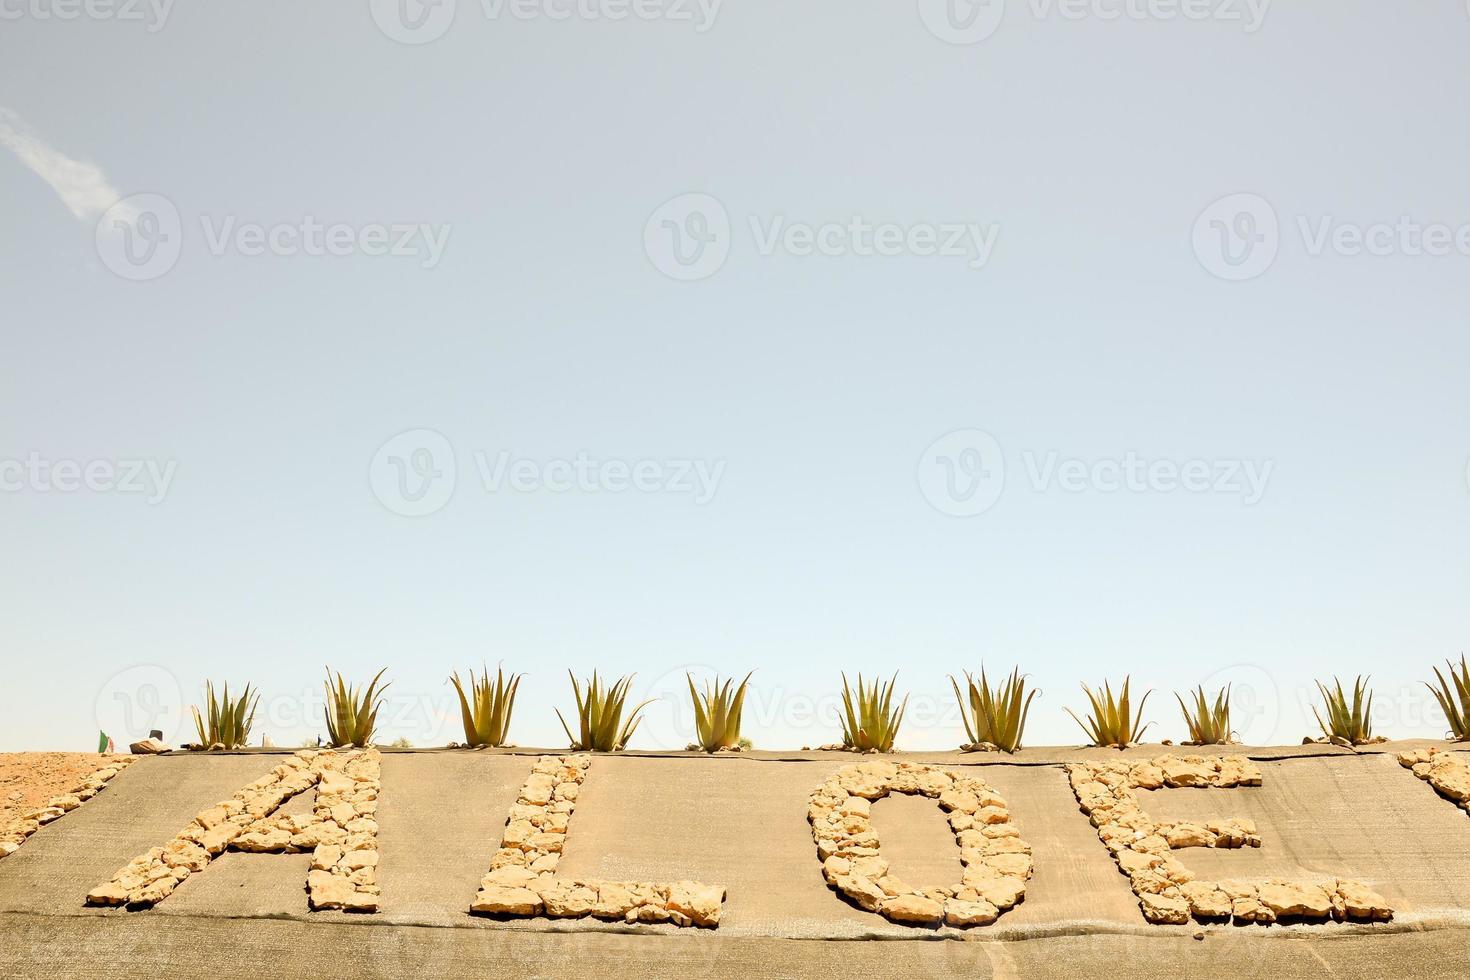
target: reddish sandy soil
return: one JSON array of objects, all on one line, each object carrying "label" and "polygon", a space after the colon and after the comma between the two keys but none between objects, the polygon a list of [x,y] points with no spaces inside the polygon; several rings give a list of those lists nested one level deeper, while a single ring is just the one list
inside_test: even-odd
[{"label": "reddish sandy soil", "polygon": [[43,805],[51,798],[75,789],[91,774],[105,765],[109,757],[93,753],[38,753],[0,753],[0,830],[20,819],[22,815]]}]

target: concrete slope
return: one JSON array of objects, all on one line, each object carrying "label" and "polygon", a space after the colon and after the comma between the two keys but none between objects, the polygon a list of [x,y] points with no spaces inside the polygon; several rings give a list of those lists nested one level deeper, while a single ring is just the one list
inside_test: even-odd
[{"label": "concrete slope", "polygon": [[[1394,922],[1370,926],[1337,923],[1207,928],[1147,924],[1124,876],[1077,805],[1060,760],[1080,756],[1048,751],[1016,762],[993,756],[925,755],[926,760],[957,767],[976,765],[1006,800],[1036,863],[1024,902],[990,926],[960,931],[899,926],[849,904],[826,886],[805,815],[808,793],[833,771],[861,760],[841,754],[720,758],[620,755],[595,758],[571,821],[559,874],[571,877],[663,881],[688,878],[725,887],[724,917],[717,932],[580,920],[486,919],[467,913],[534,756],[524,753],[385,753],[379,813],[383,912],[370,916],[308,911],[304,886],[311,856],[226,854],[152,911],[87,909],[83,897],[134,856],[168,841],[199,812],[264,773],[279,760],[261,753],[220,756],[178,755],[146,759],[122,774],[104,794],[36,834],[0,867],[0,903],[14,975],[66,975],[79,964],[42,952],[44,941],[99,943],[129,950],[142,976],[152,944],[188,949],[190,967],[230,968],[215,942],[280,942],[293,951],[284,961],[314,961],[313,943],[377,950],[370,965],[352,975],[403,975],[382,956],[401,966],[408,942],[428,961],[466,959],[464,976],[500,961],[657,956],[656,975],[743,971],[765,961],[773,974],[822,975],[871,962],[879,975],[905,965],[941,974],[1002,975],[1053,948],[1077,968],[1124,953],[1197,962],[1219,953],[1247,976],[1268,966],[1280,976],[1319,975],[1326,960],[1345,975],[1364,975],[1375,957],[1402,965],[1422,956],[1424,977],[1445,964],[1426,952],[1470,938],[1470,818],[1397,763],[1391,753],[1256,750],[1264,785],[1230,790],[1160,790],[1143,802],[1156,819],[1250,818],[1265,841],[1260,849],[1175,851],[1175,856],[1204,878],[1357,878],[1378,890],[1396,908]],[[952,884],[961,878],[957,847],[937,805],[921,797],[893,797],[874,804],[873,819],[896,875],[922,885]],[[798,940],[910,940],[826,946]],[[294,811],[310,807],[305,793],[287,806]],[[319,963],[312,976],[339,975]]]}]

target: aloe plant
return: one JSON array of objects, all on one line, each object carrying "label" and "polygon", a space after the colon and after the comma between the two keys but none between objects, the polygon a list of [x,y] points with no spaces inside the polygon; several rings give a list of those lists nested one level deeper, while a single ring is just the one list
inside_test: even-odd
[{"label": "aloe plant", "polygon": [[466,742],[471,747],[485,746],[498,747],[505,744],[516,695],[522,675],[513,675],[507,680],[502,670],[498,668],[495,683],[489,681],[487,668],[482,668],[482,675],[478,678],[470,671],[470,691],[468,695],[457,672],[450,677],[459,699]]},{"label": "aloe plant", "polygon": [[720,683],[718,677],[711,681],[705,691],[701,692],[696,688],[691,676],[686,674],[695,714],[697,744],[703,752],[711,753],[741,746],[742,740],[740,734],[742,711],[751,672],[732,690],[733,678]]},{"label": "aloe plant", "polygon": [[1470,668],[1463,653],[1458,670],[1451,661],[1446,661],[1450,683],[1440,672],[1436,666],[1434,670],[1439,686],[1427,685],[1434,694],[1446,716],[1449,727],[1448,737],[1456,741],[1470,741]]},{"label": "aloe plant", "polygon": [[375,733],[377,716],[383,702],[380,696],[390,685],[385,685],[380,689],[378,684],[386,669],[379,671],[364,691],[348,686],[341,673],[337,673],[333,684],[333,672],[328,668],[325,686],[327,698],[326,707],[326,720],[330,744],[334,747],[364,747],[371,743]]},{"label": "aloe plant", "polygon": [[961,714],[970,743],[977,745],[990,744],[1010,754],[1020,750],[1023,732],[1031,702],[1039,691],[1026,692],[1026,683],[1018,668],[999,686],[991,687],[983,665],[979,683],[966,671],[968,698],[960,689],[956,679],[951,674],[950,679],[961,708]]},{"label": "aloe plant", "polygon": [[1176,696],[1190,734],[1191,743],[1198,745],[1229,744],[1233,739],[1231,727],[1230,686],[1220,690],[1212,703],[1207,698],[1202,685],[1192,695],[1192,704],[1188,704],[1176,691]]},{"label": "aloe plant", "polygon": [[641,720],[641,711],[650,701],[639,704],[624,718],[626,699],[633,675],[625,676],[605,689],[595,670],[588,683],[585,697],[580,683],[569,671],[576,699],[580,730],[574,735],[558,708],[557,714],[571,742],[573,751],[618,751],[624,748]]},{"label": "aloe plant", "polygon": [[231,699],[228,683],[224,684],[221,696],[217,698],[211,681],[206,683],[206,717],[196,705],[191,708],[201,747],[207,749],[219,744],[227,749],[237,749],[248,744],[260,696],[247,684],[244,693],[237,699]]},{"label": "aloe plant", "polygon": [[1314,714],[1325,736],[1330,740],[1344,741],[1352,745],[1364,744],[1373,740],[1371,720],[1372,694],[1367,687],[1368,679],[1361,676],[1356,678],[1351,700],[1347,696],[1340,680],[1334,678],[1334,688],[1329,688],[1320,681],[1316,682],[1324,700],[1327,716],[1325,720],[1317,707],[1313,707]]},{"label": "aloe plant", "polygon": [[1071,709],[1065,709],[1088,735],[1092,745],[1103,747],[1124,747],[1138,741],[1149,726],[1142,724],[1142,710],[1151,691],[1145,694],[1134,711],[1130,701],[1130,678],[1126,677],[1116,699],[1107,681],[1100,692],[1095,692],[1083,683],[1082,688],[1091,702],[1092,710],[1085,724]]},{"label": "aloe plant", "polygon": [[863,677],[859,673],[856,694],[851,690],[844,671],[842,675],[843,687],[844,714],[842,718],[844,746],[863,752],[874,751],[885,753],[892,750],[907,704],[907,695],[896,710],[891,707],[897,674],[886,684],[881,684],[876,677],[871,686],[865,684]]}]

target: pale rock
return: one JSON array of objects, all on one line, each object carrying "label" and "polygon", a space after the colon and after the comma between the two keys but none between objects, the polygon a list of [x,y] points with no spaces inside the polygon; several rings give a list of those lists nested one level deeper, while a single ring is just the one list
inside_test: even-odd
[{"label": "pale rock", "polygon": [[980,808],[980,802],[974,794],[951,789],[944,792],[938,798],[939,805],[947,811],[955,811],[972,815]]},{"label": "pale rock", "polygon": [[823,860],[823,875],[829,883],[852,872],[852,863],[849,859],[833,855]]},{"label": "pale rock", "polygon": [[1134,767],[1130,775],[1130,784],[1137,788],[1148,790],[1160,789],[1164,784],[1164,773],[1159,767],[1149,764],[1141,764]]},{"label": "pale rock", "polygon": [[73,794],[64,794],[55,797],[48,801],[48,806],[56,808],[65,812],[69,812],[81,806],[82,800],[77,796]]},{"label": "pale rock", "polygon": [[150,907],[162,901],[172,894],[177,885],[177,881],[170,875],[165,875],[131,892],[128,896],[128,904],[143,907]]},{"label": "pale rock", "polygon": [[570,918],[585,916],[591,913],[598,900],[598,890],[579,882],[569,881],[554,881],[550,887],[536,889],[543,903],[545,914],[551,917]]},{"label": "pale rock", "polygon": [[1149,922],[1167,924],[1184,924],[1190,921],[1190,904],[1185,898],[1145,893],[1139,896],[1141,906],[1144,916]]},{"label": "pale rock", "polygon": [[886,899],[879,904],[878,911],[885,917],[893,921],[918,924],[937,924],[943,920],[945,912],[944,906],[931,899],[916,895],[901,895],[896,897]]},{"label": "pale rock", "polygon": [[470,911],[494,915],[537,915],[541,910],[541,898],[530,889],[523,887],[505,887],[498,884],[479,890],[475,898],[475,904],[470,905]]},{"label": "pale rock", "polygon": [[670,910],[685,916],[696,926],[713,927],[719,924],[724,893],[722,888],[686,881],[670,884],[667,902]]},{"label": "pale rock", "polygon": [[1259,902],[1274,913],[1276,917],[1288,916],[1318,919],[1330,917],[1333,910],[1332,898],[1323,888],[1313,885],[1273,879],[1258,885],[1257,892]]},{"label": "pale rock", "polygon": [[1353,880],[1337,879],[1334,899],[1334,909],[1338,916],[1356,920],[1387,921],[1393,918],[1393,911],[1384,898],[1364,884]]},{"label": "pale rock", "polygon": [[538,874],[526,867],[512,866],[507,866],[491,870],[482,880],[483,887],[496,886],[510,888],[524,888],[539,878]]},{"label": "pale rock", "polygon": [[917,894],[917,890],[895,877],[885,875],[874,880],[874,884],[889,898],[907,894]]},{"label": "pale rock", "polygon": [[1160,828],[1161,834],[1170,848],[1205,847],[1214,846],[1217,835],[1200,825],[1191,823],[1179,823]]},{"label": "pale rock", "polygon": [[176,840],[166,846],[163,861],[171,867],[184,868],[192,872],[204,871],[211,859],[207,851],[197,844],[188,841]]},{"label": "pale rock", "polygon": [[522,788],[519,802],[536,805],[545,805],[551,801],[556,783],[551,775],[542,773],[534,773],[528,779]]},{"label": "pale rock", "polygon": [[850,875],[838,879],[836,883],[838,890],[851,899],[860,907],[871,912],[877,910],[880,903],[889,897],[885,892],[869,879],[860,876]]},{"label": "pale rock", "polygon": [[1161,862],[1159,855],[1131,850],[1121,850],[1116,853],[1116,859],[1121,869],[1130,876],[1141,870],[1157,867]]},{"label": "pale rock", "polygon": [[1222,787],[1240,786],[1255,787],[1262,785],[1262,773],[1255,763],[1242,756],[1229,756],[1219,759],[1219,771],[1215,784]]},{"label": "pale rock", "polygon": [[87,904],[97,906],[120,906],[127,903],[130,890],[114,882],[101,885],[89,892],[85,899]]},{"label": "pale rock", "polygon": [[231,845],[236,850],[253,853],[273,853],[286,850],[291,844],[292,835],[283,830],[275,829],[264,833],[260,832],[242,833],[234,839]]},{"label": "pale rock", "polygon": [[1188,902],[1193,915],[1203,918],[1228,918],[1232,915],[1233,899],[1212,882],[1195,881],[1179,886],[1179,891]]},{"label": "pale rock", "polygon": [[975,825],[981,825],[1005,823],[1009,821],[1009,813],[1006,808],[995,806],[985,806],[974,812],[973,817]]},{"label": "pale rock", "polygon": [[1216,767],[1209,762],[1198,757],[1192,757],[1181,759],[1171,756],[1166,756],[1156,761],[1163,774],[1164,784],[1173,787],[1199,787],[1208,786],[1214,781],[1217,771]]},{"label": "pale rock", "polygon": [[514,821],[506,826],[502,839],[504,847],[517,847],[525,844],[539,831],[528,821]]},{"label": "pale rock", "polygon": [[1004,875],[989,877],[972,877],[967,874],[964,879],[965,884],[981,898],[1001,910],[1010,909],[1020,902],[1024,895],[1025,889],[1024,881],[1014,876]]},{"label": "pale rock", "polygon": [[943,908],[945,924],[956,927],[964,927],[991,924],[997,920],[1000,911],[998,907],[986,901],[964,901],[953,898],[944,902]]},{"label": "pale rock", "polygon": [[336,866],[343,856],[342,848],[336,845],[325,844],[315,847],[311,869],[327,871]]},{"label": "pale rock", "polygon": [[632,892],[620,883],[608,882],[598,882],[597,887],[598,899],[591,912],[593,916],[606,919],[620,919],[637,906]]}]

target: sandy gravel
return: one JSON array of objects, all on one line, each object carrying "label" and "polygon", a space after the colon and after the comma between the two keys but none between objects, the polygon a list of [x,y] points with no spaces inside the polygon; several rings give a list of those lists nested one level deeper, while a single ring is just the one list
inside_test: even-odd
[{"label": "sandy gravel", "polygon": [[92,773],[104,766],[109,757],[93,753],[36,753],[0,753],[0,830],[17,821],[23,814],[39,807],[53,797],[73,790]]}]

